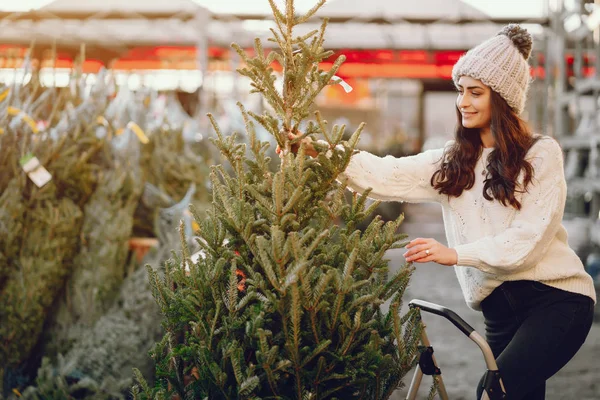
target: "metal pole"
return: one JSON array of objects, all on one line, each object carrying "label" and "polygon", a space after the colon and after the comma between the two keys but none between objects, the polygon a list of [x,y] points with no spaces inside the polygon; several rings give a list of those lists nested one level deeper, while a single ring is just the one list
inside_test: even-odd
[{"label": "metal pole", "polygon": [[[478,345],[483,354],[487,369],[490,371],[498,371],[496,360],[490,347],[486,340],[478,333],[474,330],[469,337],[470,339]],[[490,398],[484,390],[482,395],[481,400],[487,400]],[[500,385],[505,394],[506,392],[502,379],[501,378],[500,381]]]},{"label": "metal pole", "polygon": [[558,9],[552,16],[552,41],[554,42],[553,61],[551,65],[556,68],[549,68],[555,79],[554,92],[554,137],[559,137],[565,135],[566,131],[565,120],[565,105],[563,104],[565,92],[566,66],[565,53],[565,33],[562,21],[562,17],[564,12],[564,3],[560,0]]},{"label": "metal pole", "polygon": [[417,395],[418,390],[420,386],[422,380],[423,374],[419,366],[417,365],[414,375],[409,388],[409,391],[407,395],[406,400],[415,400]]},{"label": "metal pole", "polygon": [[[423,375],[421,368],[417,365],[409,391],[407,395],[407,400],[415,400]],[[443,375],[437,375],[438,385],[438,392],[441,400],[448,400],[448,396],[442,376]],[[423,328],[421,334],[421,342],[423,346],[427,347],[431,346],[430,342],[426,333],[426,325],[423,324]],[[435,365],[437,366],[437,362],[434,355],[431,355],[432,359]]]},{"label": "metal pole", "polygon": [[551,82],[550,76],[551,72],[550,64],[548,61],[548,54],[550,49],[549,42],[549,38],[547,32],[544,36],[543,43],[544,66],[543,89],[541,104],[542,111],[540,128],[540,132],[547,134],[548,126],[550,122],[549,119],[549,103],[548,98],[550,94]]},{"label": "metal pole", "polygon": [[[230,48],[230,61],[229,59],[230,66],[230,70],[232,74],[233,81],[232,90],[232,98],[236,100],[236,101],[241,100],[240,95],[240,76],[237,71],[241,64],[241,60],[239,54],[232,48]],[[236,37],[241,37],[242,33],[237,31]]]},{"label": "metal pole", "polygon": [[540,82],[540,77],[538,73],[540,69],[539,54],[543,54],[543,49],[540,53],[536,52],[532,52],[532,66],[534,73],[534,80],[531,85],[531,90],[534,95],[532,99],[532,104],[530,105],[530,109],[532,112],[529,117],[529,121],[535,125],[534,130],[540,132],[542,125],[542,114],[541,103],[544,96],[539,96],[539,92],[543,91],[544,87],[545,87],[543,82]]},{"label": "metal pole", "polygon": [[203,9],[197,13],[194,21],[194,25],[197,29],[198,33],[198,38],[196,46],[197,50],[196,56],[197,66],[201,75],[201,84],[198,90],[198,104],[196,112],[196,118],[199,122],[199,126],[203,128],[208,128],[208,119],[202,114],[208,111],[208,98],[206,80],[207,80],[209,57],[209,48],[208,33],[207,29],[210,18]]}]

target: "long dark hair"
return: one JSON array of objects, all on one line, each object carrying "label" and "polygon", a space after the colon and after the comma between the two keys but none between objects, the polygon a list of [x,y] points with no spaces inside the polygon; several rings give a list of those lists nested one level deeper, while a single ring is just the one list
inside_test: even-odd
[{"label": "long dark hair", "polygon": [[[520,211],[521,205],[514,194],[525,191],[533,176],[533,167],[525,158],[528,151],[539,138],[533,136],[526,123],[518,116],[501,96],[492,90],[491,95],[491,130],[495,143],[495,147],[488,159],[487,174],[484,184],[483,195],[485,199],[489,201],[496,199],[505,206],[509,205]],[[431,179],[432,186],[441,194],[445,194],[451,197],[459,197],[463,191],[471,189],[475,181],[474,169],[477,161],[482,153],[483,145],[481,141],[479,128],[465,128],[461,122],[461,113],[457,107],[457,117],[458,121],[455,134],[455,142],[446,150],[441,166],[433,175]],[[518,187],[517,179],[523,169],[524,178],[522,187]]]}]

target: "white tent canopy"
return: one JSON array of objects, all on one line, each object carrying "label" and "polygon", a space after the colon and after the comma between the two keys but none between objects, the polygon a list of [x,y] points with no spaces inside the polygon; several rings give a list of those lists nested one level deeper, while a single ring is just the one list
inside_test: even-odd
[{"label": "white tent canopy", "polygon": [[396,20],[407,19],[440,20],[475,19],[484,20],[489,19],[488,15],[459,0],[418,0],[420,1],[408,0],[393,1],[385,0],[337,0],[326,3],[322,10],[321,14],[330,18],[349,18],[356,17],[362,19],[383,19]]},{"label": "white tent canopy", "polygon": [[[38,44],[45,45],[55,42],[76,47],[81,43],[117,50],[139,45],[180,45],[195,46],[207,39],[214,45],[227,46],[234,41],[243,46],[251,46],[255,37],[267,38],[271,35],[267,28],[274,23],[266,19],[269,5],[236,8],[234,0],[218,0],[218,7],[213,0],[202,0],[209,8],[203,7],[191,0],[57,0],[33,12],[10,14],[0,22],[0,43],[27,44],[33,40]],[[367,49],[380,48],[403,49],[466,49],[480,42],[500,29],[500,25],[489,21],[488,16],[459,0],[336,0],[326,3],[317,16],[343,19],[349,22],[329,24],[326,43],[328,48],[344,48]],[[212,2],[214,9],[229,9],[233,13],[228,16],[216,15],[209,9]],[[317,21],[299,27],[297,33],[301,34],[319,26]],[[249,20],[245,17],[260,11],[261,20]],[[363,21],[385,19],[395,22],[376,24]],[[455,23],[466,20],[470,23]],[[281,5],[282,0],[275,0]]]},{"label": "white tent canopy", "polygon": [[109,48],[115,48],[140,45],[196,45],[202,33],[202,26],[196,25],[195,20],[183,22],[175,19],[161,20],[130,19],[126,20],[70,20],[50,19],[41,21],[20,20],[6,24],[0,23],[0,43],[27,44],[34,39],[36,44],[48,45],[55,41],[59,44],[76,45],[83,43]]},{"label": "white tent canopy", "polygon": [[125,15],[137,15],[141,16],[162,15],[171,15],[174,17],[189,16],[193,17],[199,12],[209,12],[197,3],[190,0],[129,0],[125,1],[121,0],[86,1],[76,0],[56,0],[38,10],[38,11],[57,15],[76,12],[94,14],[98,16],[104,13],[119,13]]},{"label": "white tent canopy", "polygon": [[55,41],[60,44],[75,45],[83,43],[109,48],[116,48],[134,45],[188,44],[196,45],[206,34],[212,13],[191,0],[73,0],[57,0],[40,9],[31,12],[10,14],[0,22],[0,43],[27,43],[33,40],[38,44],[48,44]]},{"label": "white tent canopy", "polygon": [[[489,21],[504,24],[511,22],[548,23],[547,11],[530,13],[520,15],[523,7],[510,6],[509,1],[516,3],[520,0],[506,0],[506,7],[514,12],[504,12],[499,16],[492,16],[474,7],[466,1],[458,0],[327,0],[326,4],[320,9],[315,19],[326,17],[333,22],[345,22],[352,21],[357,22],[386,23],[409,22],[426,24],[444,21],[458,23],[474,23]],[[235,19],[272,19],[272,13],[267,0],[254,0],[250,1],[234,0],[194,0],[214,13],[215,18],[229,21]],[[297,14],[302,14],[317,3],[317,0],[295,0]],[[274,0],[282,11],[284,8],[284,0]],[[527,0],[536,3],[547,0]]]},{"label": "white tent canopy", "polygon": [[[378,25],[354,22],[329,24],[325,36],[326,47],[330,49],[417,49],[440,50],[456,50],[467,49],[474,46],[493,35],[500,30],[500,25],[490,22],[484,22],[466,25],[457,25],[443,22],[425,25],[408,23],[396,23],[392,25]],[[273,35],[267,30],[267,26],[264,22],[263,29],[254,29],[251,34],[235,38],[235,42],[243,46],[251,46],[255,36],[262,39],[265,47],[275,45],[265,40]],[[306,23],[295,31],[298,36],[319,28],[320,24],[312,23]],[[216,29],[217,24],[213,23],[210,28],[210,36],[214,37],[215,32],[226,28]]]}]

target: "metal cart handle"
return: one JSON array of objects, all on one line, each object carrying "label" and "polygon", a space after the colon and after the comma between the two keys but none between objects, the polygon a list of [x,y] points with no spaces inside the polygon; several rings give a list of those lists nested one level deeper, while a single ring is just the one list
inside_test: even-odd
[{"label": "metal cart handle", "polygon": [[[482,399],[505,399],[505,389],[499,373],[497,364],[492,351],[485,339],[475,331],[472,327],[453,311],[443,306],[418,299],[414,299],[409,302],[409,309],[417,308],[424,311],[441,316],[447,319],[469,338],[478,345],[484,357],[488,371],[486,376],[485,389]],[[407,399],[414,399],[416,395],[416,391],[412,389],[419,386],[421,374],[417,371],[411,385],[411,390]],[[422,336],[429,347],[429,340],[423,330]],[[443,389],[442,398],[447,399],[448,397],[442,384]]]},{"label": "metal cart handle", "polygon": [[457,314],[451,310],[443,306],[425,301],[416,299],[409,302],[409,307],[413,308],[417,307],[423,311],[438,315],[444,317],[454,324],[457,328],[463,332],[466,336],[470,337],[474,329]]}]

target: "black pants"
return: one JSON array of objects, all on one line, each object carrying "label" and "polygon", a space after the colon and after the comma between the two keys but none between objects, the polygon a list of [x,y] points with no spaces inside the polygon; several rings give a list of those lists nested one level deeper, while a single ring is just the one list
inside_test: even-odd
[{"label": "black pants", "polygon": [[[497,360],[499,370],[507,392],[507,400],[545,400],[546,381],[563,367],[579,351],[592,326],[594,302],[589,297],[553,288],[538,282],[528,281],[503,282],[481,304],[486,326],[486,338]],[[477,399],[481,398],[483,377],[477,388]]]}]

